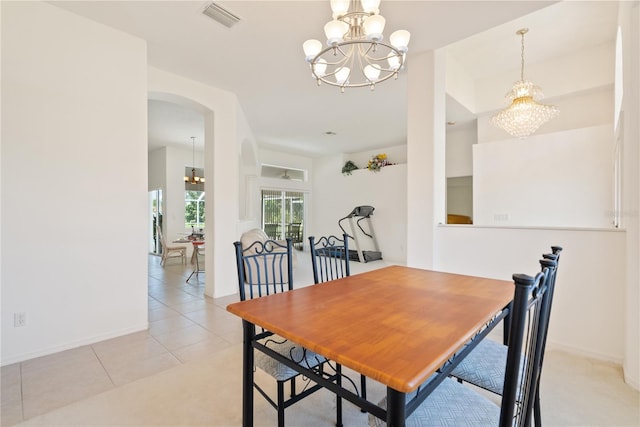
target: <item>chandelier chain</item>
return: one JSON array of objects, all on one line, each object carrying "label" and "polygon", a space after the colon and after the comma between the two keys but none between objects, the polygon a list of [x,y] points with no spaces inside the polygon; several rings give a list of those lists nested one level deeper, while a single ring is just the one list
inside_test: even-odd
[{"label": "chandelier chain", "polygon": [[525,31],[520,31],[521,37],[521,81],[524,81],[524,37]]}]

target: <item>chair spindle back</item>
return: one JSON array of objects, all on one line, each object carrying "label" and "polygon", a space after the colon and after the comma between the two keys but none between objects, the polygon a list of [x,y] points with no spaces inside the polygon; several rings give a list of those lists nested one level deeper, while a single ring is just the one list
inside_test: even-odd
[{"label": "chair spindle back", "polygon": [[292,248],[292,240],[288,237],[285,243],[272,240],[263,241],[255,241],[244,249],[239,241],[234,242],[236,258],[240,299],[244,300],[286,291],[293,289]]},{"label": "chair spindle back", "polygon": [[333,235],[320,237],[316,242],[314,235],[309,237],[311,255],[314,279],[315,284],[350,276],[348,238],[348,234],[343,234],[342,240]]}]

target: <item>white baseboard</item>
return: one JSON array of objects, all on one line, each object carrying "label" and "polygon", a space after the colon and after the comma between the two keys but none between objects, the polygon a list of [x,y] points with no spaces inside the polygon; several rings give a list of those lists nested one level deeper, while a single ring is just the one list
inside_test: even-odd
[{"label": "white baseboard", "polygon": [[113,331],[105,334],[89,337],[59,345],[31,352],[14,355],[10,357],[2,359],[0,366],[5,366],[29,360],[35,358],[48,355],[67,350],[87,345],[133,333],[142,331],[148,329],[148,322],[144,322],[144,323],[117,331]]},{"label": "white baseboard", "polygon": [[617,357],[584,349],[578,347],[570,346],[564,344],[560,344],[556,342],[547,341],[547,346],[546,351],[553,350],[557,350],[565,352],[572,355],[583,357],[610,364],[622,367],[622,358]]},{"label": "white baseboard", "polygon": [[640,381],[639,383],[637,379],[632,378],[626,374],[626,370],[625,372],[623,367],[624,379],[625,383],[637,391],[640,391]]}]

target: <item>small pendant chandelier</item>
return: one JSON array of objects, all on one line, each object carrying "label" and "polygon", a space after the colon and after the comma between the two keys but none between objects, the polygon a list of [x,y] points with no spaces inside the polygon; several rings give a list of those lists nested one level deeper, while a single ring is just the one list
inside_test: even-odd
[{"label": "small pendant chandelier", "polygon": [[515,137],[523,138],[532,134],[543,124],[559,115],[559,109],[555,106],[542,104],[536,101],[543,98],[542,90],[531,82],[524,79],[524,36],[529,30],[525,28],[517,31],[516,34],[521,36],[521,69],[520,80],[515,83],[511,91],[505,95],[505,100],[509,107],[492,117],[491,121],[496,126],[503,129],[511,135]]},{"label": "small pendant chandelier", "polygon": [[343,93],[346,87],[369,87],[373,90],[375,85],[392,77],[396,78],[405,61],[410,35],[407,30],[398,30],[391,34],[388,43],[383,42],[383,32],[386,18],[379,14],[379,0],[330,0],[333,13],[333,20],[326,24],[324,28],[327,39],[325,49],[320,41],[311,39],[304,42],[303,47],[306,59],[310,66],[312,75],[319,85],[323,82],[330,85],[339,87]]},{"label": "small pendant chandelier", "polygon": [[193,161],[191,171],[191,176],[186,175],[184,178],[185,183],[192,184],[202,184],[206,181],[204,177],[200,177],[196,175],[195,162],[195,137],[191,137],[192,141],[192,149]]}]

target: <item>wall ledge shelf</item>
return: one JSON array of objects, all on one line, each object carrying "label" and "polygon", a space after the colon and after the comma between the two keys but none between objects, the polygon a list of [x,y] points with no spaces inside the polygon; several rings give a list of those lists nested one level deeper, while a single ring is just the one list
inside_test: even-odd
[{"label": "wall ledge shelf", "polygon": [[436,226],[441,227],[466,228],[473,229],[515,229],[524,230],[528,229],[533,230],[547,230],[562,231],[593,232],[626,232],[626,228],[621,228],[583,227],[553,226],[537,226],[495,225],[458,224],[446,224],[440,223]]}]

